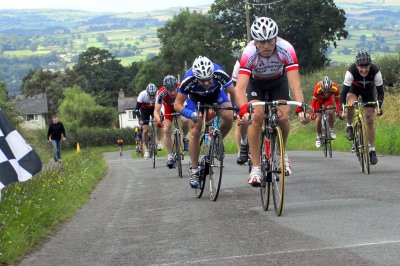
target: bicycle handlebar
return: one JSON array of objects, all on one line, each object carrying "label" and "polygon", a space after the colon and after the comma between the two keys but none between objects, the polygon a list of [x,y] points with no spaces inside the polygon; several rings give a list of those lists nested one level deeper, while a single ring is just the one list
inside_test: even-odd
[{"label": "bicycle handlebar", "polygon": [[343,110],[348,107],[360,106],[373,105],[374,105],[375,109],[376,107],[378,111],[378,114],[381,110],[380,106],[379,105],[378,100],[376,101],[365,102],[359,101],[354,101],[353,104],[347,104],[343,105]]},{"label": "bicycle handlebar", "polygon": [[198,102],[197,105],[197,109],[199,110],[201,108],[211,109],[215,111],[222,110],[232,110],[237,112],[241,109],[237,106],[227,107],[221,106],[217,104],[210,105],[208,104],[200,104],[200,102]]},{"label": "bicycle handlebar", "polygon": [[323,107],[319,109],[315,109],[314,112],[320,112],[330,110],[336,110],[336,107],[335,106],[331,107],[329,107],[321,106]]},{"label": "bicycle handlebar", "polygon": [[284,105],[297,106],[302,107],[304,112],[304,119],[306,119],[306,104],[301,102],[295,101],[271,101],[269,102],[262,101],[258,102],[248,103],[248,110],[250,115],[251,115],[253,106],[279,106]]}]

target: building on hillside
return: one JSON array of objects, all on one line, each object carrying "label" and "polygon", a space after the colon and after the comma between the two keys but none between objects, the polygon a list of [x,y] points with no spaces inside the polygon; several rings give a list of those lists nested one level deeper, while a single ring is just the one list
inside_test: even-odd
[{"label": "building on hillside", "polygon": [[15,103],[17,110],[19,110],[23,116],[23,121],[22,126],[26,128],[33,129],[41,129],[46,127],[46,117],[48,113],[48,107],[47,98],[46,94],[41,94],[30,97],[26,97],[23,95],[17,95],[15,99]]},{"label": "building on hillside", "polygon": [[118,100],[118,104],[119,124],[120,128],[134,128],[139,126],[139,121],[134,111],[136,106],[137,101],[137,97],[125,97],[125,95],[123,89],[120,89],[119,94]]}]

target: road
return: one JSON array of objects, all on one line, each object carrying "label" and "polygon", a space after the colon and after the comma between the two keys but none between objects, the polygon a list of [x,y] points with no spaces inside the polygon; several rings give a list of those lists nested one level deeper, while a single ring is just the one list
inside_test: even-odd
[{"label": "road", "polygon": [[379,163],[371,168],[371,175],[361,174],[354,154],[334,152],[333,158],[323,158],[321,152],[300,152],[290,151],[289,155],[293,166],[293,174],[287,178],[284,211],[282,217],[277,217],[273,211],[263,211],[260,203],[259,190],[246,184],[247,167],[235,165],[235,155],[226,155],[221,195],[216,202],[209,201],[207,194],[200,199],[196,199],[188,183],[187,158],[184,165],[186,176],[182,179],[178,178],[175,171],[165,168],[165,158],[158,159],[156,169],[152,168],[151,162],[140,159],[132,160],[127,153],[121,159],[117,153],[108,153],[104,155],[109,165],[108,173],[95,189],[88,203],[79,210],[77,214],[21,261],[20,265],[317,265],[400,265],[400,198],[399,157],[383,156],[378,154]]}]

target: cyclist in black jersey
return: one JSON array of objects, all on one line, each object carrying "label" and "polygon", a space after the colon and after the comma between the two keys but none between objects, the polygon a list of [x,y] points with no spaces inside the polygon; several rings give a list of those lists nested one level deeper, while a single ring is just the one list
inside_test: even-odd
[{"label": "cyclist in black jersey", "polygon": [[[345,75],[343,86],[340,96],[341,103],[343,104],[352,105],[360,95],[364,103],[376,101],[375,90],[376,88],[379,111],[378,116],[382,115],[382,105],[384,98],[383,80],[382,75],[378,67],[374,64],[373,64],[369,53],[363,50],[358,52],[356,56],[355,61],[348,69]],[[378,162],[375,149],[375,106],[366,106],[364,113],[366,121],[367,138],[368,140],[370,161],[372,165]],[[349,107],[346,114],[347,126],[346,131],[348,140],[352,140],[354,137],[352,124],[354,113],[354,108]]]}]

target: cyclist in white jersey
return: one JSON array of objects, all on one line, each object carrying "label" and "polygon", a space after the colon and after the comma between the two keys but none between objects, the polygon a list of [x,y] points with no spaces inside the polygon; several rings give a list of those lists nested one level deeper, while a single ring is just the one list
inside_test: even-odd
[{"label": "cyclist in white jersey", "polygon": [[[278,26],[271,18],[263,17],[259,17],[253,23],[251,27],[251,33],[253,40],[247,44],[240,58],[240,66],[235,90],[237,102],[241,107],[239,114],[242,118],[244,122],[248,121],[248,103],[260,101],[287,100],[291,99],[289,88],[291,88],[295,101],[304,102],[304,98],[300,84],[298,60],[293,46],[288,42],[278,36]],[[252,156],[253,167],[247,182],[252,185],[256,185],[260,183],[261,173],[260,162],[259,158],[261,142],[260,134],[265,110],[261,107],[256,107],[252,116],[252,122],[248,128],[249,149]],[[289,106],[284,105],[279,107],[280,118],[279,119],[279,124],[282,130],[285,145],[290,130],[289,117]],[[305,124],[309,122],[308,115],[305,119],[302,107],[297,107],[296,112],[301,123]],[[291,165],[286,153],[285,155],[285,170],[288,176],[291,172]]]}]

